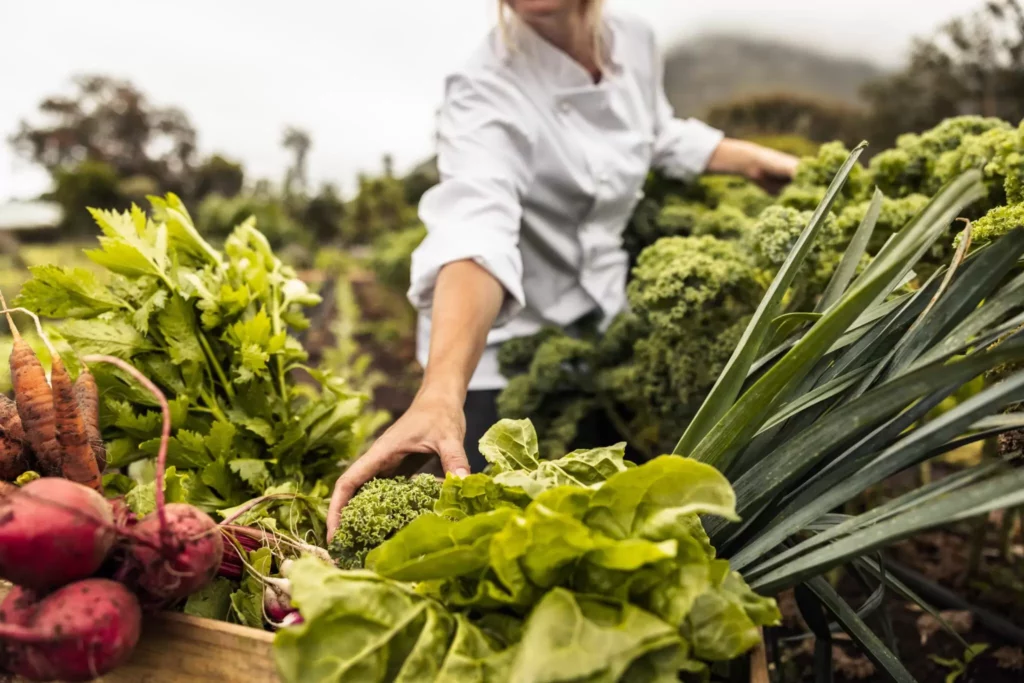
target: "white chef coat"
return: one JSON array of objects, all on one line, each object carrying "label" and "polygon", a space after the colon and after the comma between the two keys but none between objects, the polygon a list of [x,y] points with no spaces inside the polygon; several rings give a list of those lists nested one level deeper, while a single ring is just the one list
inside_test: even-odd
[{"label": "white chef coat", "polygon": [[428,234],[412,256],[410,300],[418,310],[417,355],[421,364],[427,364],[433,291],[439,270],[447,263],[470,258],[490,272],[507,292],[500,315],[487,338],[487,347],[468,387],[472,390],[504,388],[507,381],[498,370],[497,349],[504,340],[533,334],[549,324],[564,327],[598,309],[606,322],[626,308],[628,257],[622,246],[622,232],[642,192],[645,177],[652,166],[672,176],[687,180],[701,173],[724,134],[697,120],[676,118],[663,90],[663,62],[651,28],[634,17],[606,14],[604,21],[605,65],[601,81],[595,85],[588,71],[521,21],[511,21],[509,44],[495,28],[464,66],[448,76],[438,125],[437,158],[441,181],[423,195],[418,211]]}]

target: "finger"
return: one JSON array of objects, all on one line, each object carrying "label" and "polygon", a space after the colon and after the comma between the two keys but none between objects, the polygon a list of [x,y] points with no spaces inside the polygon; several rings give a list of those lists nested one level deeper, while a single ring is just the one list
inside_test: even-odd
[{"label": "finger", "polygon": [[462,442],[455,440],[446,440],[438,443],[438,453],[440,457],[442,465],[445,471],[460,477],[467,476],[470,472],[468,460]]}]

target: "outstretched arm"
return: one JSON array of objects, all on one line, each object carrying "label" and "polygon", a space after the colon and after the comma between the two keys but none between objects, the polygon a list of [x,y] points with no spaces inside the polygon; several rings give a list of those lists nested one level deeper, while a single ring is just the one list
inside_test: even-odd
[{"label": "outstretched arm", "polygon": [[328,514],[328,532],[330,538],[338,526],[341,510],[364,483],[378,475],[393,471],[406,456],[414,453],[439,455],[445,471],[462,477],[470,472],[463,444],[466,426],[463,409],[468,384],[486,345],[486,337],[502,305],[505,293],[500,283],[487,271],[472,261],[456,261],[442,268],[435,286],[430,351],[422,385],[410,407],[337,481]]}]

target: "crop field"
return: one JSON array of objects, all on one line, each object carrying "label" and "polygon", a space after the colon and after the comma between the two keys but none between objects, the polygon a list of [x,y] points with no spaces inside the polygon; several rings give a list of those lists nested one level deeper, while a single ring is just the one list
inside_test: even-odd
[{"label": "crop field", "polygon": [[[488,467],[466,476],[383,475],[364,485],[344,509],[337,533],[327,535],[327,511],[335,482],[412,403],[423,374],[415,355],[416,314],[407,298],[412,253],[426,235],[416,204],[439,179],[432,162],[400,175],[388,158],[349,195],[303,184],[308,135],[290,128],[283,143],[295,156],[282,187],[249,181],[241,165],[220,156],[130,159],[62,147],[72,130],[91,134],[138,122],[123,111],[144,101],[129,85],[102,77],[79,82],[81,102],[106,98],[104,107],[69,107],[60,115],[98,117],[23,130],[11,140],[50,174],[63,217],[46,238],[27,228],[0,232],[0,463],[0,673],[21,681],[102,680],[138,663],[160,612],[265,634],[277,679],[287,683],[453,683],[918,681],[1000,683],[1024,679],[1024,87],[1024,9],[1003,0],[972,16],[976,30],[1018,17],[1019,40],[984,73],[1009,96],[992,98],[971,89],[978,60],[916,61],[874,84],[857,110],[780,92],[716,104],[707,116],[741,136],[801,157],[795,177],[776,194],[732,174],[683,182],[652,171],[621,238],[630,260],[626,309],[605,326],[585,319],[571,332],[556,325],[500,345],[499,419],[479,442]],[[185,124],[171,116],[146,134],[189,137]],[[919,89],[920,109],[897,105],[909,82]]]}]

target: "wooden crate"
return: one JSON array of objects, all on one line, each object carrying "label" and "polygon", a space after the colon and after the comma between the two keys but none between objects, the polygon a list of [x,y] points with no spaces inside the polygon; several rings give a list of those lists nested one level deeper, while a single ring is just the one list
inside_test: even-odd
[{"label": "wooden crate", "polygon": [[[281,683],[276,671],[272,648],[273,634],[265,631],[177,613],[161,613],[145,617],[140,641],[128,662],[102,678],[103,683]],[[8,586],[0,584],[0,599],[7,593]],[[16,678],[13,683],[24,683]]]}]

